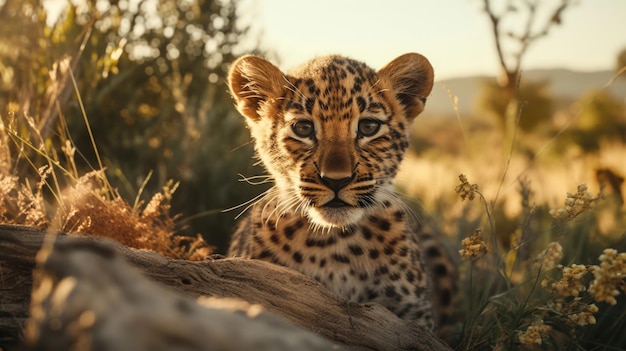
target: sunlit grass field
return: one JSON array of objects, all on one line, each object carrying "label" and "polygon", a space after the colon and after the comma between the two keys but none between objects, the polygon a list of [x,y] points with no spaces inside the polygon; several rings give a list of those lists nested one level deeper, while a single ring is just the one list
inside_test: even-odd
[{"label": "sunlit grass field", "polygon": [[417,120],[414,126],[414,138],[427,148],[409,153],[398,176],[397,185],[425,222],[442,233],[452,251],[460,253],[457,307],[458,316],[448,335],[452,345],[461,350],[562,349],[620,350],[625,348],[626,310],[626,215],[623,196],[623,176],[626,172],[626,149],[623,140],[608,140],[597,134],[597,150],[589,152],[569,141],[564,141],[566,132],[575,125],[581,111],[574,111],[566,125],[552,133],[524,133],[518,130],[511,138],[506,139],[496,125],[487,119],[458,118]]}]

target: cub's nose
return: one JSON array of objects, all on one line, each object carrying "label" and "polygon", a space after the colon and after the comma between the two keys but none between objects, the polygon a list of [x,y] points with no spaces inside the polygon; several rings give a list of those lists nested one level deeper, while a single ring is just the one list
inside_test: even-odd
[{"label": "cub's nose", "polygon": [[323,177],[325,176],[321,175],[319,177],[321,183],[336,193],[338,193],[341,189],[345,188],[348,184],[350,184],[354,177],[354,175],[347,177],[337,179],[328,177]]}]

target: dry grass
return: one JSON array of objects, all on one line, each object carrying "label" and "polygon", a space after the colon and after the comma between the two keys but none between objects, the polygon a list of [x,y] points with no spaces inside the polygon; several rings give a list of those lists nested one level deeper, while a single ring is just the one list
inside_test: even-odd
[{"label": "dry grass", "polygon": [[[33,119],[28,116],[17,116],[12,114],[0,117],[0,223],[26,225],[65,231],[72,234],[88,234],[112,239],[130,247],[155,251],[174,258],[194,260],[202,260],[212,252],[212,248],[199,235],[195,238],[179,236],[174,231],[177,217],[170,214],[170,202],[178,184],[170,181],[146,203],[137,202],[132,206],[110,186],[103,167],[83,175],[79,174],[74,160],[75,150],[69,137],[61,135],[57,145],[54,138],[43,138],[35,126]],[[36,171],[19,173],[25,166]]]},{"label": "dry grass", "polygon": [[552,137],[547,133],[521,134],[513,141],[505,142],[499,131],[487,122],[464,121],[459,117],[458,124],[448,120],[415,121],[416,131],[430,148],[420,150],[420,155],[407,155],[396,184],[407,197],[419,199],[423,220],[437,223],[464,259],[460,267],[457,333],[450,342],[459,350],[577,350],[590,348],[612,350],[626,348],[626,339],[621,332],[626,326],[626,260],[626,210],[623,204],[624,184],[619,182],[619,175],[626,175],[626,146],[623,142],[598,140],[598,151],[589,154],[572,142],[558,152],[554,146],[561,134]]}]

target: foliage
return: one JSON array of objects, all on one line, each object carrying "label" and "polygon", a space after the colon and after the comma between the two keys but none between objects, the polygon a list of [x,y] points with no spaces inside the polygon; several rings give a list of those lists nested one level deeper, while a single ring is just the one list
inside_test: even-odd
[{"label": "foliage", "polygon": [[[257,172],[250,165],[252,150],[241,118],[236,115],[224,84],[228,63],[247,48],[241,46],[249,30],[238,21],[237,4],[234,0],[204,0],[191,2],[182,0],[150,1],[88,1],[68,4],[58,18],[47,17],[47,2],[35,0],[20,1],[8,0],[0,9],[3,24],[0,28],[0,104],[5,121],[10,114],[20,136],[34,145],[50,150],[69,141],[79,150],[76,166],[82,173],[104,166],[112,184],[126,199],[133,199],[143,185],[144,194],[154,193],[171,178],[181,181],[173,202],[173,210],[187,217],[195,215],[195,220],[188,220],[189,234],[209,233],[211,240],[223,247],[231,230],[233,215],[220,215],[220,210],[243,202],[251,197],[249,187],[237,183],[237,174]],[[13,148],[25,150],[35,167],[23,163],[16,165],[17,173],[35,175],[35,169],[44,162],[34,151],[14,140]],[[83,115],[87,116],[93,135],[86,130]],[[153,179],[145,179],[149,173],[154,175]]]},{"label": "foliage", "polygon": [[521,81],[515,97],[510,96],[511,92],[502,88],[493,81],[485,81],[482,90],[477,99],[477,107],[479,111],[487,112],[497,119],[498,123],[503,125],[505,122],[502,118],[506,115],[509,108],[509,102],[513,99],[523,105],[519,116],[518,125],[520,129],[525,132],[530,132],[549,123],[554,112],[553,99],[549,90],[549,83],[545,81],[537,82],[529,82]]},{"label": "foliage", "polygon": [[[581,102],[583,107],[580,115],[576,123],[576,127],[583,131],[595,134],[595,136],[618,136],[621,128],[623,133],[626,126],[626,115],[624,112],[625,105],[606,91],[591,90],[582,97]],[[626,134],[623,135],[626,139]]]},{"label": "foliage", "polygon": [[616,66],[615,68],[617,72],[619,72],[625,68],[626,68],[626,48],[625,48],[621,50],[617,57],[616,62]]},{"label": "foliage", "polygon": [[556,152],[561,152],[565,149],[570,148],[574,145],[585,152],[598,152],[601,147],[601,143],[620,142],[626,141],[626,106],[622,102],[605,90],[597,90],[593,89],[584,94],[579,100],[575,107],[576,113],[574,122],[567,130],[563,132],[561,137],[555,144],[555,148]]},{"label": "foliage", "polygon": [[[496,349],[501,350],[530,349],[586,349],[603,345],[618,347],[626,345],[626,339],[617,335],[624,325],[614,321],[612,316],[626,313],[626,304],[622,296],[626,291],[623,278],[626,274],[626,252],[600,248],[616,246],[621,250],[625,249],[624,243],[600,238],[593,239],[590,234],[599,230],[592,221],[588,222],[581,236],[574,228],[584,225],[576,220],[595,208],[604,197],[590,194],[586,185],[579,185],[576,193],[568,193],[564,207],[549,211],[551,218],[531,207],[533,193],[526,182],[519,182],[524,211],[518,227],[507,240],[502,240],[506,234],[497,228],[490,206],[476,184],[470,184],[462,174],[461,184],[457,186],[457,193],[464,199],[478,198],[488,218],[484,235],[480,229],[464,240],[460,252],[465,261],[461,268],[460,284],[464,298],[459,305],[458,314],[466,317],[458,336],[456,348],[464,350]],[[598,333],[613,330],[611,339],[598,339]],[[581,249],[579,239],[588,240],[584,244],[589,250]],[[598,257],[595,264],[589,262],[590,256]],[[472,196],[461,190],[471,188]],[[571,263],[582,261],[587,264]]]}]

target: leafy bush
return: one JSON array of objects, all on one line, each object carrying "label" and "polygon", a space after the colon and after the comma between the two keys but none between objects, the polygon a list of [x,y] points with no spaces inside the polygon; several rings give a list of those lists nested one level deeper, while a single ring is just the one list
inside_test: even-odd
[{"label": "leafy bush", "polygon": [[[27,0],[26,2],[8,1],[1,5],[0,12],[3,22],[0,44],[0,103],[3,118],[17,134],[10,145],[13,151],[23,150],[25,157],[16,160],[16,175],[37,177],[36,169],[47,162],[37,150],[43,147],[50,156],[58,151],[59,146],[69,143],[77,150],[74,163],[79,174],[104,167],[112,187],[131,203],[138,196],[147,201],[146,194],[157,192],[171,178],[181,182],[172,204],[173,212],[182,214],[186,221],[179,221],[177,230],[192,235],[203,233],[219,246],[224,247],[232,227],[233,213],[222,215],[220,211],[251,199],[256,190],[237,182],[239,172],[251,176],[260,171],[251,166],[252,150],[242,118],[235,113],[224,82],[228,63],[241,53],[253,49],[240,45],[248,35],[248,28],[239,22],[235,1],[205,0],[192,2],[177,0],[153,2],[140,0],[136,5],[126,1],[89,1],[79,4],[69,3],[58,18],[48,18],[45,1]],[[44,190],[45,198],[53,196]]]}]

